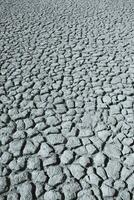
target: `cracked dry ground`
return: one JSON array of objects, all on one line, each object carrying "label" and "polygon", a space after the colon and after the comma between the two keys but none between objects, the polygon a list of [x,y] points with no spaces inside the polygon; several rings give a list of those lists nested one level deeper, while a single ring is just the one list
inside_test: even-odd
[{"label": "cracked dry ground", "polygon": [[134,82],[134,1],[116,0],[108,1],[74,0],[55,0],[51,1],[41,0],[37,1],[19,0],[0,1],[1,14],[0,25],[0,92],[0,200],[98,200],[127,200],[134,199]]}]

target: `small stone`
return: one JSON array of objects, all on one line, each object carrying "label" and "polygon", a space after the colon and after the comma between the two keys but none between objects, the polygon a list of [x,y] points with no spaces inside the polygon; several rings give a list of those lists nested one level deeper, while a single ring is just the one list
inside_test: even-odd
[{"label": "small stone", "polygon": [[40,163],[41,163],[39,158],[37,157],[30,157],[27,162],[27,168],[30,169],[34,170],[35,169],[40,169]]},{"label": "small stone", "polygon": [[84,167],[88,167],[91,163],[91,160],[88,156],[84,155],[82,156],[78,159],[78,163],[82,166]]},{"label": "small stone", "polygon": [[40,122],[38,123],[37,123],[35,127],[38,131],[42,131],[46,129],[47,127],[47,126],[44,122]]},{"label": "small stone", "polygon": [[103,102],[107,104],[110,104],[111,103],[111,99],[110,96],[106,95],[103,97]]},{"label": "small stone", "polygon": [[87,147],[86,148],[88,152],[90,155],[94,154],[97,150],[95,146],[93,144],[89,144],[85,146]]},{"label": "small stone", "polygon": [[25,132],[22,130],[18,130],[13,134],[12,138],[13,136],[13,139],[24,139],[25,137]]},{"label": "small stone", "polygon": [[61,173],[59,174],[58,174],[49,178],[48,184],[51,186],[56,186],[63,183],[65,179],[65,176]]},{"label": "small stone", "polygon": [[32,119],[26,118],[25,120],[24,118],[25,128],[26,130],[33,127],[34,125],[34,123]]},{"label": "small stone", "polygon": [[71,178],[70,182],[69,182],[64,185],[62,186],[64,187],[62,187],[65,198],[65,199],[70,200],[75,199],[77,194],[77,191],[78,193],[81,189],[80,185],[79,184],[79,183],[72,179]]},{"label": "small stone", "polygon": [[38,200],[39,199],[40,200],[44,200],[44,185],[43,187],[42,183],[38,183],[37,181],[36,185],[35,194]]},{"label": "small stone", "polygon": [[[92,197],[92,193],[91,190],[87,188],[88,189],[85,189],[79,192],[78,195],[78,199],[81,200],[85,200],[86,199],[91,200],[93,196]],[[88,185],[88,187],[89,187],[89,186]],[[94,199],[93,198],[93,200],[94,200]]]},{"label": "small stone", "polygon": [[44,200],[61,200],[62,198],[61,199],[61,194],[60,193],[53,190],[54,191],[51,190],[49,191],[47,191],[44,195]]},{"label": "small stone", "polygon": [[43,164],[44,167],[51,165],[53,165],[57,163],[57,155],[53,154],[51,155],[50,156],[50,157],[44,159]]},{"label": "small stone", "polygon": [[53,167],[55,166],[50,166],[49,168],[48,166],[47,173],[49,177],[48,185],[49,184],[51,186],[55,186],[59,184],[63,183],[64,179],[64,175],[62,171],[62,168],[58,166]]},{"label": "small stone", "polygon": [[85,146],[81,146],[76,149],[74,149],[75,153],[80,156],[84,155],[88,153],[86,147]]},{"label": "small stone", "polygon": [[79,137],[81,138],[86,137],[90,137],[94,135],[91,129],[90,128],[88,129],[81,129],[79,133]]},{"label": "small stone", "polygon": [[0,158],[0,162],[4,164],[8,164],[12,159],[12,154],[6,151],[5,151]]},{"label": "small stone", "polygon": [[71,172],[72,175],[78,180],[82,178],[85,174],[84,169],[83,167],[77,164],[72,164],[69,168]]},{"label": "small stone", "polygon": [[122,142],[123,145],[131,146],[129,145],[133,144],[133,142],[134,142],[132,138],[124,138]]},{"label": "small stone", "polygon": [[120,114],[121,110],[120,106],[116,105],[112,105],[111,107],[110,105],[110,115],[113,115]]},{"label": "small stone", "polygon": [[94,158],[94,160],[95,166],[100,167],[98,166],[103,166],[104,168],[105,164],[106,156],[102,153],[100,152],[96,154]]},{"label": "small stone", "polygon": [[57,104],[56,107],[56,112],[60,114],[62,114],[66,113],[67,110],[64,104]]},{"label": "small stone", "polygon": [[0,177],[0,194],[5,193],[3,192],[7,192],[8,188],[8,183],[6,178],[4,177]]},{"label": "small stone", "polygon": [[109,156],[107,157],[113,158],[111,157],[116,158],[120,158],[121,154],[121,153],[117,146],[114,145],[116,144],[106,144],[104,150],[105,154]]},{"label": "small stone", "polygon": [[110,159],[106,168],[106,171],[109,178],[111,177],[116,180],[118,179],[120,175],[121,165],[118,161],[111,160]]},{"label": "small stone", "polygon": [[59,155],[60,154],[62,154],[65,148],[65,145],[63,144],[59,144],[54,146],[55,152],[55,153]]},{"label": "small stone", "polygon": [[21,119],[16,121],[17,129],[18,130],[24,130],[25,129],[25,125],[23,120]]},{"label": "small stone", "polygon": [[104,123],[98,123],[96,127],[95,128],[95,132],[99,132],[100,130],[100,132],[106,129],[106,127]]},{"label": "small stone", "polygon": [[74,160],[74,156],[73,152],[69,150],[65,150],[61,156],[60,160],[61,158],[61,163],[65,164],[69,164]]},{"label": "small stone", "polygon": [[23,139],[21,140],[15,140],[11,142],[10,141],[9,148],[9,152],[10,152],[15,156],[19,156],[21,153],[22,148],[24,144],[24,140]]},{"label": "small stone", "polygon": [[32,171],[32,178],[33,182],[38,183],[36,182],[42,183],[46,182],[47,178],[47,176],[45,175],[43,170],[39,171],[37,170],[35,171],[36,170]]},{"label": "small stone", "polygon": [[124,181],[129,177],[132,172],[132,171],[124,166],[121,171],[121,179]]},{"label": "small stone", "polygon": [[80,146],[81,146],[81,144],[80,140],[76,137],[69,137],[68,142],[67,140],[66,146],[72,149],[76,148]]},{"label": "small stone", "polygon": [[60,124],[60,122],[58,118],[54,116],[50,116],[46,118],[46,123],[51,126],[55,126],[59,124]]},{"label": "small stone", "polygon": [[134,153],[131,153],[131,154],[127,156],[126,161],[125,159],[124,164],[128,166],[129,167],[133,167],[134,165]]},{"label": "small stone", "polygon": [[99,186],[99,185],[101,181],[102,180],[98,177],[100,176],[95,175],[97,174],[92,173],[89,175],[90,179],[90,183],[94,185]]},{"label": "small stone", "polygon": [[19,200],[19,196],[18,193],[12,192],[10,192],[7,197],[7,200]]},{"label": "small stone", "polygon": [[20,195],[20,200],[27,200],[25,199],[29,200],[33,200],[32,189],[32,185],[30,183],[26,182],[18,186],[17,190],[19,191]]},{"label": "small stone", "polygon": [[131,198],[130,193],[126,190],[121,191],[119,194],[119,198],[120,196],[121,200],[130,200]]},{"label": "small stone", "polygon": [[128,187],[129,191],[133,191],[134,187],[134,173],[127,179],[126,183],[127,182]]},{"label": "small stone", "polygon": [[129,100],[125,100],[127,101],[122,102],[123,107],[126,109],[132,108],[133,106],[133,101]]},{"label": "small stone", "polygon": [[49,166],[47,169],[47,173],[49,177],[50,177],[54,176],[58,174],[62,174],[62,168],[61,167],[56,165],[57,166]]},{"label": "small stone", "polygon": [[66,122],[62,122],[62,129],[64,130],[68,130],[66,131],[70,132],[72,127],[72,122],[70,121],[64,121]]},{"label": "small stone", "polygon": [[39,154],[42,158],[45,157],[49,157],[50,155],[53,151],[53,150],[47,143],[43,142],[40,147],[40,149],[38,153],[38,156]]},{"label": "small stone", "polygon": [[44,142],[44,139],[42,135],[40,134],[38,134],[38,135],[31,138],[32,141],[34,145],[38,148],[41,143]]},{"label": "small stone", "polygon": [[119,94],[118,96],[118,100],[121,101],[125,100],[126,96],[125,98],[125,95],[123,95]]},{"label": "small stone", "polygon": [[129,147],[125,145],[123,147],[122,153],[123,155],[130,154],[131,150],[130,147]]},{"label": "small stone", "polygon": [[10,119],[8,114],[4,113],[2,115],[1,113],[0,120],[1,121],[5,123],[7,123],[9,120]]},{"label": "small stone", "polygon": [[25,171],[21,172],[20,172],[16,174],[12,173],[10,176],[12,186],[13,185],[17,185],[27,180],[28,180],[28,173]]},{"label": "small stone", "polygon": [[75,106],[74,101],[70,99],[69,98],[66,102],[67,107],[70,109],[70,108],[74,108]]},{"label": "small stone", "polygon": [[27,140],[26,144],[23,151],[23,154],[27,155],[30,154],[34,154],[35,153],[37,148],[32,142],[33,141],[28,140],[30,141]]},{"label": "small stone", "polygon": [[107,178],[107,176],[105,171],[103,167],[97,167],[97,169],[96,170],[98,175],[104,180],[108,179]]},{"label": "small stone", "polygon": [[121,180],[116,180],[114,183],[114,187],[117,191],[121,190],[125,188],[125,182],[124,182]]},{"label": "small stone", "polygon": [[109,131],[105,130],[101,131],[98,132],[98,136],[103,142],[107,142],[106,141],[111,134]]},{"label": "small stone", "polygon": [[104,198],[109,197],[114,197],[115,193],[115,189],[112,188],[104,184],[103,183],[101,187],[102,193]]},{"label": "small stone", "polygon": [[109,124],[115,126],[117,123],[117,121],[115,117],[111,116],[109,116],[108,121]]},{"label": "small stone", "polygon": [[60,144],[64,144],[65,138],[61,135],[63,134],[50,134],[46,136],[47,142],[51,144],[52,145]]}]

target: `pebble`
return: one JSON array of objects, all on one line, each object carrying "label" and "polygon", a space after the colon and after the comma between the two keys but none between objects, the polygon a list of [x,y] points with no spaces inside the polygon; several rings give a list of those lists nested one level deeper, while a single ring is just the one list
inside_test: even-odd
[{"label": "pebble", "polygon": [[134,187],[134,173],[127,179],[126,183],[127,182],[128,187],[129,191],[133,191]]},{"label": "pebble", "polygon": [[0,158],[0,162],[3,164],[8,164],[12,159],[12,154],[6,151],[5,151]]},{"label": "pebble", "polygon": [[46,118],[46,123],[51,126],[55,126],[59,124],[60,122],[58,118],[54,116],[50,116]]},{"label": "pebble", "polygon": [[21,153],[22,148],[24,144],[24,140],[23,139],[19,140],[15,139],[17,140],[15,140],[11,142],[10,141],[9,148],[9,152],[10,152],[15,156],[19,156]]},{"label": "pebble", "polygon": [[66,113],[67,110],[64,104],[57,104],[56,107],[56,112],[60,114],[62,114]]},{"label": "pebble", "polygon": [[120,196],[121,200],[127,200],[125,199],[130,200],[131,198],[130,193],[126,190],[121,191],[119,194],[119,198]]},{"label": "pebble", "polygon": [[89,137],[93,136],[94,134],[90,128],[88,129],[80,129],[79,134],[79,136],[80,138]]},{"label": "pebble", "polygon": [[44,196],[44,200],[61,200],[62,198],[61,199],[61,194],[60,193],[53,190],[52,190],[45,192]]},{"label": "pebble", "polygon": [[85,174],[84,168],[80,165],[78,164],[72,164],[69,168],[69,169],[71,172],[71,173],[74,177],[75,178],[78,180],[80,180]]},{"label": "pebble", "polygon": [[103,166],[104,168],[105,164],[106,156],[101,152],[100,152],[95,155],[93,161],[94,159],[94,163],[96,167]]},{"label": "pebble", "polygon": [[74,153],[73,152],[69,150],[65,150],[61,156],[60,161],[61,159],[61,163],[65,164],[69,164],[73,162],[74,158]]},{"label": "pebble", "polygon": [[109,131],[105,130],[101,131],[98,132],[98,137],[104,142],[106,142],[108,138],[111,134]]},{"label": "pebble", "polygon": [[16,173],[18,174],[12,173],[10,176],[11,184],[13,185],[17,185],[24,182],[24,181],[28,180],[28,175],[30,175],[26,172],[28,171],[24,171],[22,172]]},{"label": "pebble", "polygon": [[107,104],[110,104],[112,102],[110,96],[106,95],[103,97],[103,102]]},{"label": "pebble", "polygon": [[49,177],[48,185],[49,184],[51,186],[55,186],[64,182],[65,179],[63,178],[65,178],[61,167],[59,166],[49,166],[47,170],[47,174]]},{"label": "pebble", "polygon": [[46,129],[47,127],[47,126],[44,122],[40,122],[38,123],[37,123],[35,127],[38,131],[42,131]]},{"label": "pebble", "polygon": [[32,187],[32,185],[30,183],[26,182],[22,184],[17,187],[18,192],[19,190],[20,196],[20,200],[27,200],[25,199],[29,200],[33,200]]},{"label": "pebble", "polygon": [[121,153],[117,146],[114,145],[116,144],[106,144],[104,150],[105,154],[109,157],[112,158],[120,158],[121,154]]},{"label": "pebble", "polygon": [[134,153],[131,153],[131,154],[127,156],[126,160],[124,162],[125,165],[127,165],[127,167],[133,167],[134,165]]},{"label": "pebble", "polygon": [[111,177],[115,180],[119,179],[120,175],[121,168],[121,164],[117,161],[111,160],[110,159],[106,168],[106,170],[108,177]]},{"label": "pebble", "polygon": [[102,194],[104,198],[109,197],[114,197],[116,191],[114,191],[116,190],[104,184],[102,184],[101,188]]},{"label": "pebble", "polygon": [[47,142],[52,145],[60,144],[64,144],[65,138],[60,134],[50,134],[46,136]]},{"label": "pebble", "polygon": [[124,181],[129,177],[132,172],[132,171],[124,166],[121,171],[121,179]]},{"label": "pebble", "polygon": [[78,193],[81,189],[80,184],[74,180],[72,178],[69,182],[64,185],[63,185],[62,189],[65,197],[65,199],[70,200],[75,199],[77,194],[77,191]]},{"label": "pebble", "polygon": [[59,144],[54,146],[55,153],[59,155],[62,154],[65,148],[65,145],[63,144]]},{"label": "pebble", "polygon": [[32,170],[36,169],[40,169],[40,165],[41,163],[39,158],[34,156],[35,157],[32,157],[28,158],[27,164],[27,168]]},{"label": "pebble", "polygon": [[44,167],[51,165],[53,165],[57,163],[57,155],[53,154],[51,154],[50,157],[44,158],[43,161],[44,159],[43,164]]},{"label": "pebble", "polygon": [[42,183],[46,182],[47,178],[47,177],[42,169],[40,172],[39,170],[35,170],[33,171],[32,172],[32,178],[33,182],[38,183],[36,182],[41,183]]},{"label": "pebble", "polygon": [[99,176],[93,173],[92,173],[89,175],[90,179],[90,183],[93,185],[99,186],[101,182],[101,180]]},{"label": "pebble", "polygon": [[8,191],[8,185],[7,178],[3,177],[0,177],[0,194],[4,193],[4,192]]},{"label": "pebble", "polygon": [[91,165],[91,159],[86,155],[84,155],[80,157],[77,162],[82,166],[85,167],[89,167],[87,166]]},{"label": "pebble", "polygon": [[43,142],[40,147],[40,149],[38,153],[38,156],[39,154],[42,158],[45,157],[49,157],[50,155],[53,151],[53,150],[47,143]]},{"label": "pebble", "polygon": [[98,175],[104,180],[108,179],[107,178],[107,175],[105,169],[102,167],[97,167],[96,170]]},{"label": "pebble", "polygon": [[19,200],[19,196],[18,193],[12,192],[10,192],[7,197],[7,200]]},{"label": "pebble", "polygon": [[72,108],[76,107],[75,106],[74,101],[70,99],[68,99],[67,101],[66,99],[66,104],[69,109]]},{"label": "pebble", "polygon": [[96,153],[97,149],[96,148],[93,144],[90,144],[86,145],[86,148],[89,154],[91,155],[95,153]]},{"label": "pebble", "polygon": [[34,154],[36,152],[37,148],[32,142],[33,141],[28,140],[27,141],[23,150],[23,154],[25,155]]},{"label": "pebble", "polygon": [[80,140],[76,137],[69,137],[69,138],[66,144],[67,147],[73,149],[78,147],[82,145],[81,144]]}]

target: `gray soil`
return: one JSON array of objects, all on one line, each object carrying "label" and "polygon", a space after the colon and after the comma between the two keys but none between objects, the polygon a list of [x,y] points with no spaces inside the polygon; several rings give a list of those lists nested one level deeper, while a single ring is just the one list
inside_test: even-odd
[{"label": "gray soil", "polygon": [[128,0],[15,0],[0,0],[0,7],[0,200],[130,200],[134,199],[134,0]]}]

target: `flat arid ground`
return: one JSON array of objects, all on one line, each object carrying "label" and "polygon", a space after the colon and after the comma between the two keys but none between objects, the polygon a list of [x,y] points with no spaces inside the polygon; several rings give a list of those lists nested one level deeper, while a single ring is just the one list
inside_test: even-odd
[{"label": "flat arid ground", "polygon": [[0,200],[134,200],[134,0],[129,0],[9,0],[0,0]]}]

